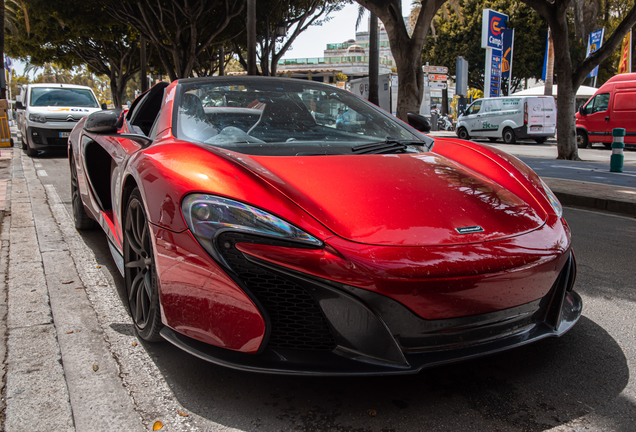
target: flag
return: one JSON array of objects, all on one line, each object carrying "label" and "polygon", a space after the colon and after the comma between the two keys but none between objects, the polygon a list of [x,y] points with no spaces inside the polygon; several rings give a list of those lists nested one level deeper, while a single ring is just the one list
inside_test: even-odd
[{"label": "flag", "polygon": [[546,45],[544,57],[544,62],[542,74],[542,80],[546,82],[546,79],[548,64],[549,49],[550,41],[550,29],[548,26],[548,32],[546,38]]},{"label": "flag", "polygon": [[631,73],[632,41],[632,31],[630,30],[623,40],[621,46],[619,63],[618,70],[618,74],[627,73]]},{"label": "flag", "polygon": [[503,78],[511,78],[512,60],[513,55],[514,35],[514,29],[504,29],[503,32],[503,38],[502,61],[502,66],[501,70]]},{"label": "flag", "polygon": [[[596,51],[602,46],[604,33],[604,28],[590,33],[588,39],[588,46],[587,51],[586,58]],[[598,76],[598,66],[596,66],[592,72],[587,77],[594,77]]]}]

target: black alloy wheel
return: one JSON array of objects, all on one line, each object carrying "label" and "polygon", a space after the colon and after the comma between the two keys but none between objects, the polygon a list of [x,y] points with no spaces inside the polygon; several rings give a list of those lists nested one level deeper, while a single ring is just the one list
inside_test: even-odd
[{"label": "black alloy wheel", "polygon": [[129,198],[125,216],[124,231],[124,258],[126,291],[128,299],[130,312],[134,322],[136,330],[140,338],[150,342],[156,342],[162,340],[159,333],[162,327],[160,315],[156,270],[150,235],[150,230],[139,189],[135,188]]},{"label": "black alloy wheel", "polygon": [[510,128],[506,128],[503,133],[503,139],[506,144],[514,144],[516,141],[516,137],[514,131]]},{"label": "black alloy wheel", "polygon": [[463,127],[458,130],[458,137],[463,140],[469,140],[470,138],[470,137],[467,131],[464,127]]},{"label": "black alloy wheel", "polygon": [[73,156],[70,159],[71,183],[72,201],[72,205],[75,228],[78,230],[88,230],[95,229],[97,225],[96,221],[89,217],[83,205],[79,189],[77,173],[75,162]]}]

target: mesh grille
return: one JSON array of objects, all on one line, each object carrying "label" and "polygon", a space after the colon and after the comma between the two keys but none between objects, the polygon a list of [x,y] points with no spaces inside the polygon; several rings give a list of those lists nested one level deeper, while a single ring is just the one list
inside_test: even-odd
[{"label": "mesh grille", "polygon": [[[234,247],[234,243],[268,243],[261,238],[237,233],[222,233],[218,240],[219,249],[230,267],[234,270],[253,295],[257,297],[269,314],[272,328],[268,346],[283,348],[313,350],[334,350],[335,342],[322,311],[312,296],[302,287],[290,280],[246,260],[241,252]],[[229,248],[225,247],[229,243]]]}]

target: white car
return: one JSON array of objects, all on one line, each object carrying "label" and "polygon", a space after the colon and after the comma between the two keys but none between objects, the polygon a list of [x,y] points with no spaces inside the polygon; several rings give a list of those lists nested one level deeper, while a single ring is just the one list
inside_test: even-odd
[{"label": "white car", "polygon": [[456,134],[461,139],[469,139],[473,137],[487,137],[492,143],[501,137],[505,143],[511,144],[515,143],[517,139],[533,139],[538,143],[542,143],[555,136],[556,126],[556,110],[555,101],[552,96],[532,96],[516,97],[504,97],[479,99],[473,102],[457,120]]},{"label": "white car", "polygon": [[18,123],[22,137],[22,147],[29,156],[35,156],[39,150],[53,150],[67,147],[69,134],[78,121],[92,113],[101,109],[96,97],[90,87],[67,84],[45,83],[47,84],[29,84],[22,88],[22,92],[18,97],[15,105],[19,118]]}]

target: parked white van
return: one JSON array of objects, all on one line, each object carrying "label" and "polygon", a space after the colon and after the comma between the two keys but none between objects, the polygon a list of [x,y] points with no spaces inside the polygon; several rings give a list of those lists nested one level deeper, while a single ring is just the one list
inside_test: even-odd
[{"label": "parked white van", "polygon": [[457,136],[461,139],[469,139],[473,137],[487,137],[492,143],[501,138],[508,144],[515,143],[517,139],[533,139],[538,143],[543,143],[548,138],[555,137],[556,123],[556,112],[555,101],[552,96],[533,96],[515,97],[507,97],[487,98],[475,100],[458,119],[456,129]]},{"label": "parked white van", "polygon": [[70,132],[78,121],[92,113],[101,109],[94,93],[90,87],[77,85],[47,83],[43,84],[29,84],[23,87],[21,94],[17,97],[15,106],[18,113],[18,124],[22,137],[22,147],[29,156],[36,156],[39,150],[50,150],[66,148]]}]

